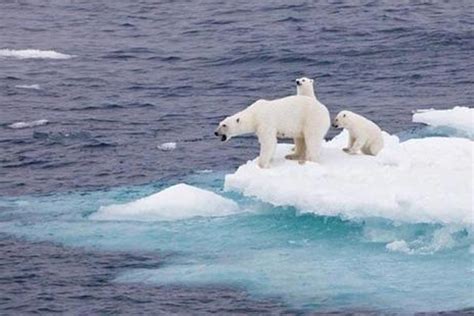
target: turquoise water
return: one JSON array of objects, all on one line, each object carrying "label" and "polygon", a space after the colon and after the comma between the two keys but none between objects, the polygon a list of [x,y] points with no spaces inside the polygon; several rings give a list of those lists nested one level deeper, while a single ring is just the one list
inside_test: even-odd
[{"label": "turquoise water", "polygon": [[[292,307],[315,310],[356,309],[402,312],[452,310],[473,307],[473,268],[472,229],[468,227],[446,226],[434,224],[403,224],[375,218],[355,221],[350,221],[337,217],[325,217],[312,214],[299,214],[297,209],[272,206],[234,193],[221,192],[224,173],[203,173],[186,178],[186,183],[212,190],[236,201],[240,205],[241,213],[224,217],[193,218],[185,220],[160,222],[108,221],[93,221],[88,217],[101,206],[129,201],[148,195],[168,186],[160,183],[145,186],[121,187],[105,191],[29,196],[1,199],[1,217],[0,232],[16,235],[34,241],[48,240],[69,246],[91,248],[98,250],[149,251],[166,254],[163,267],[150,269],[126,269],[116,276],[115,283],[143,283],[155,285],[211,286],[220,285],[242,288],[256,297],[270,297],[282,299]],[[387,244],[402,239],[410,248],[389,250]]]}]

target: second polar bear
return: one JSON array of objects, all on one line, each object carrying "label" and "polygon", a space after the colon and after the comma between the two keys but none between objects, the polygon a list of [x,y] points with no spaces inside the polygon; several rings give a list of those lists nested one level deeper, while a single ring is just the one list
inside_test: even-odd
[{"label": "second polar bear", "polygon": [[344,128],[348,130],[349,134],[349,142],[347,147],[342,150],[350,154],[356,154],[361,150],[363,154],[372,155],[377,155],[382,150],[384,143],[381,128],[373,122],[362,116],[350,111],[346,110],[339,112],[333,122],[333,126],[336,128]]},{"label": "second polar bear", "polygon": [[[324,105],[319,102],[316,97],[313,86],[314,80],[306,77],[302,77],[295,80],[297,91],[297,95],[310,97],[315,99],[320,104],[325,107]],[[286,155],[285,158],[295,160],[304,160],[304,154],[306,150],[305,147],[305,143],[303,139],[299,138],[295,138],[293,139],[295,146],[292,150],[295,152],[292,154]]]},{"label": "second polar bear", "polygon": [[227,118],[220,122],[218,127],[215,132],[215,135],[220,137],[222,141],[228,140],[232,137],[244,134],[255,133],[260,143],[260,154],[258,160],[258,165],[262,168],[268,168],[275,151],[277,143],[277,138],[295,138],[302,139],[306,145],[304,155],[302,155],[301,160],[318,161],[323,140],[330,126],[330,122],[329,113],[327,109],[313,98],[302,96],[291,96],[274,100],[258,100],[242,111]]}]

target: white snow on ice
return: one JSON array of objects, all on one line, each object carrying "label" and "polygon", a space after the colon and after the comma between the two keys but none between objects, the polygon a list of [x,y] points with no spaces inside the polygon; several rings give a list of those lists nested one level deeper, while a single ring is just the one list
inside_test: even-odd
[{"label": "white snow on ice", "polygon": [[49,50],[27,49],[18,50],[10,49],[0,49],[0,57],[11,57],[21,59],[69,59],[75,56],[57,52],[53,50]]},{"label": "white snow on ice", "polygon": [[40,126],[48,124],[49,121],[45,119],[40,119],[40,120],[21,122],[16,122],[9,125],[7,126],[14,129],[30,128],[33,127]]},{"label": "white snow on ice", "polygon": [[120,204],[100,207],[96,213],[92,214],[90,218],[94,220],[124,220],[139,221],[162,220],[176,220],[189,218],[198,216],[211,217],[223,216],[232,214],[238,211],[238,205],[233,201],[225,198],[215,193],[182,183],[170,187],[152,195],[124,204]]},{"label": "white snow on ice", "polygon": [[25,89],[40,90],[40,85],[38,84],[33,84],[31,85],[16,85],[15,88]]},{"label": "white snow on ice", "polygon": [[171,151],[175,149],[176,149],[177,145],[175,142],[165,142],[167,143],[163,143],[157,146],[158,149],[162,151]]},{"label": "white snow on ice", "polygon": [[470,136],[474,136],[474,108],[464,107],[453,107],[455,108],[444,110],[436,110],[432,109],[424,110],[417,110],[413,115],[413,122],[422,123],[432,126],[437,127],[450,127],[455,129],[466,133]]},{"label": "white snow on ice", "polygon": [[334,216],[339,215],[345,218],[356,218],[379,217],[402,222],[421,222],[471,224],[473,219],[473,162],[472,158],[473,141],[463,138],[443,138],[437,137],[408,140],[400,143],[398,138],[384,133],[385,147],[376,157],[363,155],[348,155],[341,150],[346,146],[348,134],[345,130],[331,141],[323,145],[321,164],[309,162],[301,165],[294,161],[285,160],[284,155],[290,152],[292,145],[279,144],[270,169],[262,169],[257,166],[256,159],[240,166],[234,174],[227,175],[225,179],[225,189],[240,192],[246,196],[251,196],[277,206],[294,206],[302,212],[309,212],[321,215]]}]

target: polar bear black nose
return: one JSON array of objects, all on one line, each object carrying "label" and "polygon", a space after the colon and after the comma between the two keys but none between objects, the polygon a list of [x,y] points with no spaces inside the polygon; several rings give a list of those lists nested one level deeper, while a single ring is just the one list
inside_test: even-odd
[{"label": "polar bear black nose", "polygon": [[218,132],[216,130],[214,133],[215,136],[219,136]]},{"label": "polar bear black nose", "polygon": [[301,85],[301,82],[298,80],[296,80],[296,84],[299,85]]}]

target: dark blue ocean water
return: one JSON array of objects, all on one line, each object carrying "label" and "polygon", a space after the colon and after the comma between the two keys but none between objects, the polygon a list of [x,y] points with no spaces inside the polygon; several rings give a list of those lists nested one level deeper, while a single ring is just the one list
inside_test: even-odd
[{"label": "dark blue ocean water", "polygon": [[[252,218],[227,220],[217,227],[198,221],[178,227],[149,223],[88,223],[87,216],[101,205],[137,198],[182,181],[218,190],[224,175],[257,155],[257,139],[247,136],[222,145],[212,134],[220,119],[239,110],[260,98],[276,98],[295,93],[294,79],[305,75],[315,79],[318,98],[334,113],[347,108],[371,118],[390,133],[416,133],[418,126],[410,122],[413,109],[473,106],[474,3],[470,1],[274,1],[264,2],[230,1],[59,1],[5,0],[0,2],[0,50],[48,49],[73,57],[64,59],[0,57],[0,227],[2,256],[0,260],[0,313],[138,313],[201,312],[274,313],[298,311],[389,311],[400,312],[458,310],[474,306],[467,293],[472,289],[472,260],[461,232],[459,248],[431,256],[403,256],[385,257],[382,245],[364,244],[365,224],[313,217],[297,217],[291,209],[275,210],[278,216],[263,215]],[[319,293],[283,296],[261,289],[261,284],[283,284],[246,274],[243,281],[212,274],[201,276],[199,286],[180,275],[192,272],[170,268],[166,275],[181,282],[161,284],[163,275],[145,277],[132,271],[154,270],[202,257],[186,257],[187,252],[201,253],[208,268],[237,275],[246,265],[226,269],[212,259],[248,248],[248,242],[231,242],[237,235],[254,233],[249,227],[256,228],[255,240],[264,243],[285,238],[291,232],[299,232],[303,241],[323,238],[329,247],[342,247],[348,240],[357,244],[357,253],[385,266],[370,285],[359,279],[336,285],[343,288]],[[403,235],[432,234],[436,227],[413,227],[396,231]],[[12,123],[42,120],[50,121],[46,125],[17,129],[9,127]],[[187,231],[188,225],[220,240],[216,246],[213,241]],[[176,142],[176,150],[159,151],[158,144]],[[426,271],[427,279],[407,285],[421,271]],[[441,272],[447,265],[458,269],[447,274]],[[336,261],[346,255],[327,252]],[[388,276],[400,277],[400,283],[390,283]],[[412,274],[404,274],[403,266],[413,267]],[[154,235],[159,228],[172,235]],[[268,235],[258,227],[273,227]],[[427,287],[439,289],[433,293],[422,290]],[[317,235],[306,228],[319,227]],[[294,275],[287,279],[291,290]],[[362,261],[346,267],[348,272]],[[23,85],[40,85],[26,90]],[[172,231],[185,237],[173,238]],[[279,274],[277,267],[267,273]],[[289,232],[279,230],[289,224]],[[420,297],[407,298],[421,292]]]}]

